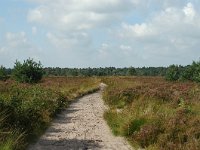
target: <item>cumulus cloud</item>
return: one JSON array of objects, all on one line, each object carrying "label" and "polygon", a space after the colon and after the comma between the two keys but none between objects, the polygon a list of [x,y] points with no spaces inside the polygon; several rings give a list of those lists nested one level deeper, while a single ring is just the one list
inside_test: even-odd
[{"label": "cumulus cloud", "polygon": [[196,12],[192,3],[188,3],[187,6],[184,7],[183,11],[187,17],[193,19],[195,17],[196,13]]},{"label": "cumulus cloud", "polygon": [[170,7],[166,8],[153,16],[152,18],[147,21],[140,24],[133,24],[123,23],[120,30],[118,34],[121,40],[125,41],[129,41],[129,45],[130,43],[134,49],[138,49],[141,58],[149,60],[154,59],[155,61],[152,65],[156,65],[156,63],[160,62],[160,65],[167,65],[171,63],[179,63],[186,64],[190,63],[192,59],[198,59],[199,54],[198,47],[200,46],[199,42],[200,34],[200,18],[199,14],[197,14],[195,9],[192,3],[188,3],[182,8]]},{"label": "cumulus cloud", "polygon": [[[196,0],[162,0],[99,0],[22,0],[30,3],[34,3],[27,13],[27,21],[32,34],[27,34],[23,32],[14,33],[10,32],[6,33],[0,45],[0,58],[13,59],[11,53],[17,57],[20,53],[24,57],[29,55],[31,56],[36,54],[33,49],[42,46],[44,50],[43,60],[46,60],[46,64],[54,66],[56,65],[66,67],[66,64],[70,66],[115,66],[151,66],[168,65],[174,63],[187,64],[199,57],[200,51],[198,51],[200,34],[200,2]],[[52,63],[52,59],[57,60]]]},{"label": "cumulus cloud", "polygon": [[26,59],[29,57],[33,58],[37,60],[38,60],[39,55],[40,53],[40,49],[36,47],[31,43],[27,37],[26,33],[24,32],[12,33],[14,32],[8,32],[4,34],[3,40],[0,44],[0,58],[1,62],[6,63],[7,66],[12,67],[16,59],[21,60]]},{"label": "cumulus cloud", "polygon": [[36,7],[29,10],[27,17],[28,22],[35,25],[42,26],[49,29],[46,35],[47,40],[57,49],[62,50],[68,51],[72,50],[77,52],[79,50],[81,54],[84,50],[86,54],[87,52],[93,44],[93,42],[98,35],[95,35],[95,30],[102,30],[102,32],[106,32],[109,27],[114,26],[123,19],[124,15],[132,11],[139,4],[139,0],[95,0],[97,1],[91,0],[56,0],[58,1],[50,0],[27,0],[38,5]]},{"label": "cumulus cloud", "polygon": [[27,17],[30,22],[31,22],[48,25],[59,30],[84,30],[91,29],[97,27],[103,27],[111,25],[120,20],[123,16],[123,14],[131,11],[139,4],[139,0],[95,0],[97,1],[91,0],[59,0],[55,1],[49,0],[44,0],[42,1],[35,1],[40,4],[39,5],[39,6],[35,8],[30,10]]},{"label": "cumulus cloud", "polygon": [[83,47],[88,47],[90,44],[91,40],[88,35],[87,33],[83,32],[71,33],[67,35],[63,34],[59,34],[48,32],[46,35],[46,36],[50,42],[51,42],[54,47],[55,45],[55,48],[63,50],[65,49],[66,51],[73,50],[76,48],[82,47],[85,46]]},{"label": "cumulus cloud", "polygon": [[28,20],[31,22],[37,21],[38,22],[42,22],[43,18],[42,12],[39,10],[42,8],[38,8],[38,9],[31,10],[28,15]]},{"label": "cumulus cloud", "polygon": [[154,29],[149,26],[151,25],[145,24],[147,23],[137,24],[131,25],[126,23],[122,23],[123,32],[120,33],[120,36],[123,37],[133,37],[131,36],[140,37],[145,37],[150,36],[154,34],[155,34],[155,33]]},{"label": "cumulus cloud", "polygon": [[132,51],[132,47],[128,45],[123,45],[123,44],[119,46],[122,51],[125,55],[130,55]]}]

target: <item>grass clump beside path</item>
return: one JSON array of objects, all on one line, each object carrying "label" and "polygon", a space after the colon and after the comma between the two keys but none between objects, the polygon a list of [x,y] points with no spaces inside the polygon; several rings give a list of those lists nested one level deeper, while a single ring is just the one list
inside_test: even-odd
[{"label": "grass clump beside path", "polygon": [[88,78],[76,77],[72,78],[62,77],[48,77],[50,78],[45,78],[39,83],[34,85],[24,84],[20,84],[15,82],[11,80],[5,81],[7,82],[0,81],[0,150],[11,150],[15,149],[17,150],[21,150],[26,149],[27,143],[31,141],[37,137],[42,134],[52,120],[55,114],[67,106],[69,101],[88,93],[97,90],[99,85],[99,80],[95,78]]},{"label": "grass clump beside path", "polygon": [[199,84],[188,82],[168,82],[159,77],[111,77],[102,79],[108,86],[104,92],[103,96],[105,103],[109,105],[110,109],[104,114],[105,119],[115,135],[125,136],[133,146],[153,150],[185,150],[189,149],[196,150],[200,149],[200,88]]}]

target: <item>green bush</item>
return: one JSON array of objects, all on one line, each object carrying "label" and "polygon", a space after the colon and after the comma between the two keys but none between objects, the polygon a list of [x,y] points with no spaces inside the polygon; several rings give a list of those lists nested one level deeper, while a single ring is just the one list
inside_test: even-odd
[{"label": "green bush", "polygon": [[198,82],[200,82],[200,61],[196,62],[193,62],[191,66],[190,67],[191,72],[192,76],[192,80]]},{"label": "green bush", "polygon": [[175,81],[179,80],[179,79],[181,75],[180,67],[177,65],[170,65],[168,69],[167,70],[166,75],[166,79],[170,81]]},{"label": "green bush", "polygon": [[165,76],[167,80],[171,81],[175,81],[179,80],[184,81],[188,80],[191,81],[200,82],[200,61],[195,62],[195,60],[192,64],[184,67],[183,66],[173,65],[169,66],[167,70],[166,76]]},{"label": "green bush", "polygon": [[193,73],[194,71],[192,67],[190,66],[192,65],[189,65],[185,67],[184,68],[181,73],[180,80],[183,81],[187,80],[192,81],[193,81]]},{"label": "green bush", "polygon": [[29,58],[30,59],[25,60],[23,64],[18,61],[16,61],[13,72],[13,76],[16,81],[23,83],[36,83],[42,79],[43,74],[43,70],[42,66],[40,62],[38,63]]},{"label": "green bush", "polygon": [[0,80],[6,80],[7,78],[6,68],[2,66],[0,68]]},{"label": "green bush", "polygon": [[132,67],[128,68],[126,75],[131,76],[133,76],[137,74],[136,69]]}]

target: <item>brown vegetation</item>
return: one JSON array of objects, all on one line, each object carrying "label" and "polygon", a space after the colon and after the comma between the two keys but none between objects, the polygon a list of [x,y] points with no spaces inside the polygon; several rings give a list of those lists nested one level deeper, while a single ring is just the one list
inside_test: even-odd
[{"label": "brown vegetation", "polygon": [[108,86],[103,96],[106,103],[111,107],[105,114],[105,118],[115,134],[125,136],[135,146],[150,149],[181,149],[179,150],[188,149],[200,149],[200,100],[200,85],[192,82],[168,82],[159,77],[114,77],[110,78],[103,78],[103,80]]},{"label": "brown vegetation", "polygon": [[30,142],[33,138],[38,136],[43,133],[43,132],[49,124],[56,113],[67,106],[69,101],[88,93],[98,89],[99,84],[99,80],[95,78],[83,78],[75,77],[77,78],[57,77],[51,77],[47,78],[44,78],[40,83],[32,85],[28,84],[20,84],[12,80],[7,80],[6,82],[0,81],[0,144],[0,149],[12,150],[13,149],[19,149],[21,150],[25,148],[25,143]]}]

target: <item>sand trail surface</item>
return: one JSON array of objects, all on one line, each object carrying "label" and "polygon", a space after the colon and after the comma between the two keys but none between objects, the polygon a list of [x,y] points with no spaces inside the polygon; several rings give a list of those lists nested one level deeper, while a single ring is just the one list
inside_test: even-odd
[{"label": "sand trail surface", "polygon": [[108,126],[103,118],[103,114],[106,108],[104,104],[101,95],[101,91],[85,96],[77,100],[70,105],[67,109],[57,116],[57,118],[53,121],[52,125],[48,128],[44,135],[40,138],[36,144],[32,145],[27,149],[32,150],[89,150],[87,149],[96,150],[102,149],[105,150],[131,150],[131,148],[127,142],[121,137],[115,137],[111,132]]}]

